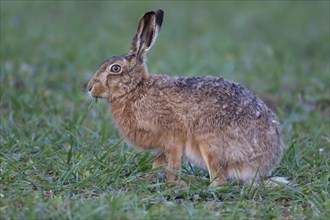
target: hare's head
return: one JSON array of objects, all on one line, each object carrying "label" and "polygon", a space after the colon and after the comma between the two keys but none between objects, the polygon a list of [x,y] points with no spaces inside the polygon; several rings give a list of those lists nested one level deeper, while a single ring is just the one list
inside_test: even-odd
[{"label": "hare's head", "polygon": [[103,98],[111,100],[122,96],[135,89],[135,87],[148,77],[148,72],[145,59],[147,51],[152,47],[156,39],[162,24],[163,18],[163,11],[159,9],[159,10],[146,13],[141,17],[139,23],[136,34],[134,36],[130,51],[126,54],[122,56],[113,56],[100,65],[93,77],[89,82],[87,86],[87,89],[90,95],[96,98]]}]

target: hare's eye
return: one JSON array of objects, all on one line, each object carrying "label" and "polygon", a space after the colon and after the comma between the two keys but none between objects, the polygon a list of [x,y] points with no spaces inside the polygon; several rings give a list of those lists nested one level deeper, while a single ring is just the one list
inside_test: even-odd
[{"label": "hare's eye", "polygon": [[120,72],[121,70],[121,66],[117,64],[115,64],[111,66],[110,71],[116,73]]}]

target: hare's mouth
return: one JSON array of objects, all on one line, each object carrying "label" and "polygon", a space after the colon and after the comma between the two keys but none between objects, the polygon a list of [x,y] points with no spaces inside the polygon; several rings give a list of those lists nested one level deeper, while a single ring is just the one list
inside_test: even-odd
[{"label": "hare's mouth", "polygon": [[91,97],[95,99],[95,103],[97,103],[99,98],[103,98],[100,96],[96,96],[92,95],[90,91],[88,92]]},{"label": "hare's mouth", "polygon": [[94,98],[96,104],[98,101],[98,99],[103,98],[100,96],[95,96],[91,94],[89,95],[93,98]]}]

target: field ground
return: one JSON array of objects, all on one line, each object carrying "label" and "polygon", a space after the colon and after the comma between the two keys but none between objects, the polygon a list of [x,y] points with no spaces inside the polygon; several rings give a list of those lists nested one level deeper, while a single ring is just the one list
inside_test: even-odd
[{"label": "field ground", "polygon": [[[281,219],[330,219],[330,168],[330,131],[329,1],[299,1],[197,2],[110,2],[102,1],[86,2],[50,1],[42,2],[1,0],[0,5],[1,66],[0,179],[0,219],[89,219],[93,218],[124,219]],[[108,112],[108,106],[104,100],[95,105],[82,88],[102,61],[111,56],[123,54],[128,50],[140,15],[146,11],[161,7],[165,12],[163,27],[156,43],[149,53],[149,68],[151,72],[183,76],[214,75],[236,81],[248,87],[268,103],[276,112],[283,126],[286,148],[285,155],[273,175],[288,177],[293,184],[274,189],[265,187],[251,188],[231,183],[217,188],[208,188],[207,173],[184,162],[182,179],[191,185],[189,189],[176,188],[163,182],[158,170],[151,171],[152,155],[134,150],[121,140]],[[140,178],[147,173],[154,176],[155,183]]]}]

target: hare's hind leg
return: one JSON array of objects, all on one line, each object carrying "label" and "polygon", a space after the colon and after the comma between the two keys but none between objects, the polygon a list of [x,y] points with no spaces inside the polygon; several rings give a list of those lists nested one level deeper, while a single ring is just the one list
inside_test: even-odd
[{"label": "hare's hind leg", "polygon": [[201,154],[209,173],[211,185],[215,187],[223,184],[226,183],[227,174],[227,170],[225,166],[221,166],[219,162],[216,157],[216,152],[213,152],[211,146],[202,146],[200,145],[199,147]]},{"label": "hare's hind leg", "polygon": [[259,170],[258,166],[259,165],[253,162],[244,162],[246,163],[241,163],[231,164],[231,165],[228,170],[228,177],[231,179],[237,179],[241,181],[245,186],[250,186],[251,184],[255,186],[258,185],[258,184],[262,177],[262,171],[264,170]]}]

